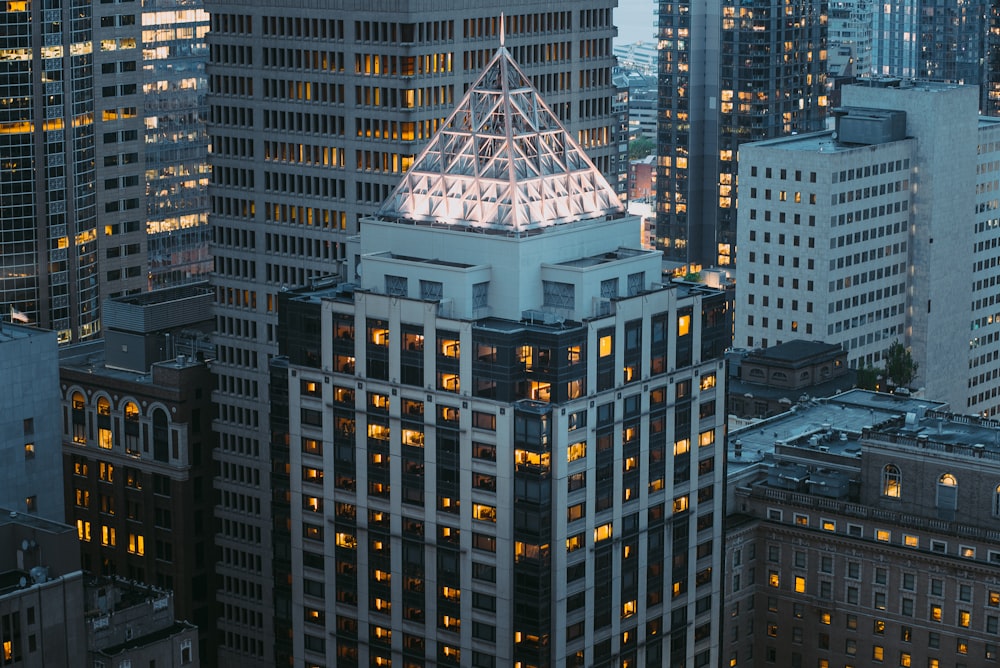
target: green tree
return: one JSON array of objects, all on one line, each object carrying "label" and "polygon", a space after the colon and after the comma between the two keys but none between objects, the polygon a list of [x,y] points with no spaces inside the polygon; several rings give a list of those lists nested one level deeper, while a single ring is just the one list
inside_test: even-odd
[{"label": "green tree", "polygon": [[656,145],[655,140],[641,136],[629,142],[629,160],[636,160],[644,158],[654,152]]},{"label": "green tree", "polygon": [[883,370],[868,365],[857,370],[856,382],[857,388],[868,390],[876,390],[878,385],[879,376]]},{"label": "green tree", "polygon": [[905,348],[902,343],[895,341],[887,350],[884,357],[885,363],[885,375],[888,380],[898,387],[908,387],[915,377],[919,366],[913,359],[910,351]]}]

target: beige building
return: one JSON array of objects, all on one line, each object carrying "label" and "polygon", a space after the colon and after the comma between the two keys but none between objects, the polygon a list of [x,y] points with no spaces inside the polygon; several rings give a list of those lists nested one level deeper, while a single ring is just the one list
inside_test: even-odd
[{"label": "beige building", "polygon": [[415,0],[248,3],[238,0],[213,0],[205,5],[212,18],[208,38],[213,184],[209,187],[216,295],[217,388],[212,395],[219,407],[215,430],[220,434],[218,491],[220,635],[223,665],[273,665],[275,660],[273,608],[288,605],[284,595],[274,595],[273,582],[268,360],[277,353],[278,294],[339,270],[345,259],[348,239],[357,234],[361,217],[374,213],[492,57],[504,32],[507,46],[553,110],[603,173],[614,175],[618,168],[617,118],[612,77],[613,0],[574,0],[558,3],[527,0],[498,4],[489,0]]}]

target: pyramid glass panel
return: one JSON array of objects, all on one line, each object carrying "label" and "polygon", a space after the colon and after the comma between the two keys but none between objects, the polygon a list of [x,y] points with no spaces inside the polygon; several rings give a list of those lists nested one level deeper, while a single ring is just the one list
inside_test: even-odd
[{"label": "pyramid glass panel", "polygon": [[505,48],[501,46],[469,91],[376,214],[383,219],[442,224],[516,233],[574,221],[598,218],[623,212],[618,196],[543,100]]}]

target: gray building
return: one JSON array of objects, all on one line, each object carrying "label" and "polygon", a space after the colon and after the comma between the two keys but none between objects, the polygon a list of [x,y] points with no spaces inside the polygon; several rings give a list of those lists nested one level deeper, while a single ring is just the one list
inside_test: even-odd
[{"label": "gray building", "polygon": [[13,668],[27,668],[37,666],[65,666],[69,668],[83,668],[87,666],[87,640],[84,619],[84,589],[76,533],[73,527],[41,517],[3,508],[0,512],[0,644],[0,665]]},{"label": "gray building", "polygon": [[624,212],[614,191],[540,97],[504,47],[500,49],[380,209],[362,222],[360,237],[349,245],[350,279],[285,294],[281,301],[281,357],[272,364],[271,442],[279,663],[314,665],[497,666],[718,665],[725,378],[722,350],[729,344],[729,308],[725,293],[690,283],[663,283],[661,253],[638,247],[641,220]]},{"label": "gray building", "polygon": [[61,459],[59,414],[54,409],[59,393],[57,333],[0,321],[0,407],[0,486],[0,505],[24,513],[35,514],[57,522],[64,521],[63,498],[58,470]]},{"label": "gray building", "polygon": [[[267,360],[277,352],[278,299],[283,289],[306,285],[312,279],[334,273],[345,259],[348,239],[358,232],[360,219],[382,203],[491,57],[500,39],[501,17],[495,2],[406,0],[372,3],[347,0],[327,3],[291,2],[251,5],[233,0],[207,2],[211,18],[209,79],[210,83],[212,184],[210,190],[219,351],[217,388],[220,476],[218,480],[220,540],[219,574],[224,665],[274,662],[270,498],[270,452]],[[619,166],[618,119],[614,108],[612,11],[616,0],[575,0],[554,5],[536,0],[521,0],[503,5],[506,43],[549,104],[602,171],[613,175]]]},{"label": "gray building", "polygon": [[667,259],[692,268],[735,265],[737,254],[737,162],[739,148],[746,142],[821,129],[826,114],[827,32],[828,3],[824,0],[793,3],[759,0],[737,3],[717,1],[702,3],[686,1],[659,3],[659,101],[657,199],[657,247],[662,248]]},{"label": "gray building", "polygon": [[843,345],[848,351],[850,367],[879,366],[886,348],[897,339],[910,350],[919,367],[914,387],[924,387],[927,395],[946,401],[958,412],[996,415],[1000,407],[996,385],[997,308],[995,302],[995,250],[1000,229],[996,215],[997,166],[1000,149],[1000,123],[978,115],[976,88],[920,82],[906,86],[897,80],[845,87],[836,131],[785,138],[746,146],[740,151],[748,167],[741,171],[740,244],[743,260],[736,273],[743,308],[736,324],[736,346],[763,347],[803,336]]}]

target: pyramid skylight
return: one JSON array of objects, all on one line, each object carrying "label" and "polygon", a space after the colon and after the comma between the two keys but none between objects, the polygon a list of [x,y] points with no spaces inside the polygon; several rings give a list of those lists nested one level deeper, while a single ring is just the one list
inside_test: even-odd
[{"label": "pyramid skylight", "polygon": [[583,219],[592,219],[623,211],[616,193],[566,130],[504,47],[500,47],[486,68],[377,212],[377,217],[489,229],[516,233]]}]

